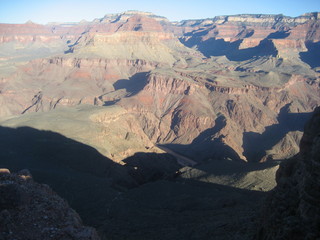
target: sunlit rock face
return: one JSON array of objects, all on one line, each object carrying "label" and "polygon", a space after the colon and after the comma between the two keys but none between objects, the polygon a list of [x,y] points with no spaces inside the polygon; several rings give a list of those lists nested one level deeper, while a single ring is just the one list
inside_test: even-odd
[{"label": "sunlit rock face", "polygon": [[[46,119],[51,110],[85,105],[106,109],[116,104],[126,111],[121,120],[134,123],[123,125],[137,136],[126,148],[113,146],[102,140],[84,140],[72,126],[66,130],[66,135],[88,142],[108,157],[118,162],[139,150],[160,151],[155,144],[164,144],[193,157],[197,156],[201,160],[218,157],[240,161],[263,161],[293,156],[297,153],[303,127],[311,112],[320,102],[318,69],[320,65],[317,55],[319,51],[319,14],[314,13],[292,18],[281,15],[248,15],[222,16],[204,20],[188,20],[172,24],[166,18],[138,11],[129,11],[124,13],[107,15],[91,22],[71,23],[54,23],[40,25],[29,22],[25,24],[0,24],[0,101],[1,105],[0,114],[1,118],[22,117],[21,122],[31,125],[21,116],[39,111],[39,119]],[[197,153],[200,145],[213,150],[201,156]],[[102,121],[98,124],[111,129],[111,121]],[[47,124],[46,129],[57,130],[57,125]],[[39,120],[32,126],[40,128]],[[216,146],[223,146],[223,150],[217,151]]]}]

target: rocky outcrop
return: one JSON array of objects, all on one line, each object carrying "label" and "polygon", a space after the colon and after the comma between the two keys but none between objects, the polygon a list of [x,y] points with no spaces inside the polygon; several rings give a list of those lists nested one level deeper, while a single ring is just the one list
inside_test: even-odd
[{"label": "rocky outcrop", "polygon": [[66,201],[62,199],[46,185],[34,182],[28,170],[23,170],[17,173],[11,173],[6,169],[0,169],[0,238],[5,240],[14,239],[20,240],[25,239],[64,239],[95,240],[100,239],[93,228],[83,226],[82,222],[79,216],[74,210],[70,208]]},{"label": "rocky outcrop", "polygon": [[163,29],[159,22],[154,19],[147,17],[139,15],[135,15],[127,19],[127,21],[118,28],[118,31],[146,31],[159,32],[163,31]]},{"label": "rocky outcrop", "polygon": [[313,116],[306,126],[300,145],[300,151],[298,155],[282,163],[277,173],[277,186],[272,192],[264,204],[264,209],[262,214],[259,232],[256,239],[318,239],[320,236],[319,223],[320,225],[320,206],[319,195],[320,181],[319,177],[320,155],[320,108],[316,108]]},{"label": "rocky outcrop", "polygon": [[184,79],[172,71],[168,70],[167,72],[163,73],[155,71],[149,74],[146,85],[139,93],[128,100],[124,99],[118,103],[136,115],[141,123],[141,126],[150,138],[157,143],[164,143],[181,140],[181,143],[188,143],[201,132],[213,125],[213,119],[214,113],[206,103],[201,104],[196,106],[198,100],[202,98],[203,94],[207,94],[207,89],[191,79]]},{"label": "rocky outcrop", "polygon": [[161,23],[162,22],[169,22],[167,18],[161,16],[155,15],[154,14],[150,12],[146,12],[134,10],[130,10],[117,14],[108,14],[103,17],[104,18],[99,19],[95,19],[94,22],[98,22],[113,23],[118,22],[123,23],[127,22],[129,18],[137,16],[140,16],[146,18],[146,17]]},{"label": "rocky outcrop", "polygon": [[[217,72],[206,75],[202,72],[180,70],[155,70],[148,74],[146,85],[138,94],[127,99],[123,99],[117,103],[130,112],[136,115],[139,120],[141,127],[151,140],[159,144],[192,144],[206,132],[211,132],[211,136],[206,136],[206,147],[211,142],[214,148],[214,142],[220,141],[235,150],[238,156],[236,159],[241,159],[249,161],[263,161],[267,159],[281,159],[281,152],[288,154],[285,156],[292,156],[297,153],[297,145],[301,136],[297,131],[301,131],[307,114],[301,114],[301,120],[298,112],[310,112],[318,103],[319,99],[312,103],[310,99],[314,99],[313,94],[320,91],[316,83],[297,75],[279,75],[272,73],[257,73],[257,78],[261,78],[265,86],[260,86],[257,82],[244,84],[227,77],[229,73],[223,72]],[[259,138],[263,148],[259,154],[252,154],[257,148],[255,138]],[[219,127],[215,124],[219,116],[224,116],[225,124]],[[272,79],[287,79],[285,84],[274,83]],[[189,149],[183,153],[194,155]],[[300,89],[307,94],[302,97]],[[288,116],[287,120],[282,120],[283,116]],[[214,157],[209,155],[205,158]],[[197,151],[195,146],[193,151]]]}]

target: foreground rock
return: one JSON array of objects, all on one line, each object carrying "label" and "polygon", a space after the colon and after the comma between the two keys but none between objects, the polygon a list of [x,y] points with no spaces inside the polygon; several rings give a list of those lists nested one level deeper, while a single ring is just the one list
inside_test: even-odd
[{"label": "foreground rock", "polygon": [[300,153],[295,157],[283,163],[280,168],[277,175],[277,186],[267,200],[263,212],[263,218],[261,222],[261,226],[257,239],[319,239],[320,235],[320,182],[319,174],[320,166],[320,108],[317,108],[312,118],[305,127],[305,131],[300,146]]},{"label": "foreground rock", "polygon": [[96,240],[100,239],[93,228],[83,226],[79,215],[73,210],[69,206],[66,201],[62,199],[46,185],[36,183],[32,179],[30,173],[26,170],[16,173],[11,173],[6,169],[0,169],[0,239],[6,240],[13,239],[19,240],[26,239],[40,239],[44,240],[51,239],[61,239]]}]

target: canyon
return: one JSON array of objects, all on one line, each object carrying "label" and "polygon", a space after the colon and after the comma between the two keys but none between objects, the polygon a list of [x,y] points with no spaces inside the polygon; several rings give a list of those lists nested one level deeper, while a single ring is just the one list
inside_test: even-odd
[{"label": "canyon", "polygon": [[[241,222],[252,221],[259,201],[276,185],[275,176],[279,163],[298,154],[305,123],[311,118],[313,112],[320,104],[320,13],[308,13],[294,18],[281,15],[247,14],[171,22],[164,17],[145,12],[129,11],[123,13],[106,15],[91,22],[37,24],[30,21],[24,24],[0,24],[0,111],[1,167],[16,171],[28,168],[36,181],[48,184],[74,207],[87,225],[96,227],[101,239],[172,239],[182,236],[198,239],[215,239],[247,239],[255,234],[254,228]],[[157,236],[149,237],[157,224],[164,227]],[[214,214],[231,216],[216,220]],[[173,229],[172,224],[178,222],[180,231]],[[169,215],[172,220],[165,222]],[[188,225],[192,218],[193,226]]]},{"label": "canyon", "polygon": [[[212,19],[171,23],[167,19],[147,13],[131,11],[121,14],[109,15],[91,22],[40,25],[30,22],[23,24],[0,24],[1,46],[1,90],[0,99],[1,105],[0,116],[4,118],[13,116],[23,119],[26,113],[40,112],[44,115],[55,109],[85,105],[98,106],[116,105],[122,107],[126,113],[136,119],[136,131],[147,138],[140,143],[158,151],[157,144],[175,147],[191,146],[190,150],[184,153],[192,157],[193,141],[203,133],[212,130],[211,139],[207,138],[203,144],[223,144],[234,151],[233,160],[252,161],[264,161],[269,158],[280,159],[294,155],[297,151],[304,120],[300,124],[293,115],[305,115],[320,104],[318,62],[314,61],[318,53],[320,40],[318,14],[307,14],[296,18],[274,15],[246,15],[217,17]],[[273,143],[265,143],[265,149],[256,149],[253,154],[252,143],[256,137],[264,141],[263,136],[274,126],[284,124],[289,128],[281,133],[271,130],[269,134],[275,134]],[[94,144],[111,159],[111,154],[116,155],[123,155],[123,159],[137,150],[129,149],[127,153],[107,148],[103,140]],[[224,126],[217,126],[218,117],[224,118]],[[63,132],[69,137],[80,139],[72,133]],[[209,153],[200,159],[215,157],[213,153]],[[101,120],[101,125],[108,125],[107,120]],[[289,145],[293,145],[292,149],[284,149]],[[47,125],[47,130],[55,130]],[[122,161],[120,156],[115,160]]]}]

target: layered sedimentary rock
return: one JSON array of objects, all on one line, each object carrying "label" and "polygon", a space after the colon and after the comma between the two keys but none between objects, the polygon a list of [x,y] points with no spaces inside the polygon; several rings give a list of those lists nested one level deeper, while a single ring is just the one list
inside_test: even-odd
[{"label": "layered sedimentary rock", "polygon": [[61,198],[47,185],[37,183],[33,181],[29,171],[25,170],[16,173],[12,173],[7,169],[0,169],[0,239],[7,239],[69,239],[96,240],[100,239],[93,228],[83,226],[82,222],[79,216],[74,210],[70,208],[66,201]]},{"label": "layered sedimentary rock", "polygon": [[[309,119],[313,110],[320,105],[319,14],[313,13],[294,18],[277,15],[246,15],[224,16],[203,20],[189,20],[174,24],[164,18],[148,13],[131,11],[123,13],[107,15],[91,22],[69,23],[51,23],[43,26],[31,23],[16,25],[0,24],[0,123],[1,137],[0,166],[10,168],[28,167],[36,179],[49,184],[75,207],[86,223],[98,228],[103,238],[143,239],[152,236],[167,238],[231,239],[251,236],[254,230],[246,226],[252,219],[258,200],[263,194],[257,191],[267,191],[274,187],[273,176],[278,164],[269,160],[279,160],[295,155],[298,151],[304,123]],[[311,163],[316,170],[316,162],[292,160],[283,164],[303,165],[303,171],[309,172],[301,184],[283,178],[289,172],[281,167],[278,190],[286,180],[295,192],[281,193],[279,199],[293,199],[298,193],[302,200],[291,200],[295,207],[299,206],[298,221],[302,228],[298,234],[304,234],[304,230],[316,233],[313,225],[303,227],[311,218],[306,208],[316,212],[316,194],[309,186],[316,186],[315,172],[309,171]],[[266,238],[292,234],[277,229],[271,220],[258,235]],[[179,166],[171,155],[163,154],[165,150],[180,158]],[[293,223],[286,219],[288,230]],[[265,163],[248,164],[244,161]],[[300,150],[307,141],[305,136]],[[181,165],[191,165],[181,169]]]},{"label": "layered sedimentary rock", "polygon": [[[46,112],[56,109],[78,105],[93,105],[107,108],[111,105],[119,105],[128,112],[125,116],[133,117],[136,131],[143,135],[138,146],[164,144],[193,157],[198,157],[202,160],[212,158],[220,158],[249,161],[264,161],[268,159],[281,159],[285,156],[293,156],[297,151],[302,127],[310,112],[320,103],[319,76],[316,68],[320,66],[317,56],[319,49],[319,14],[313,13],[294,18],[277,15],[247,15],[225,16],[202,20],[189,20],[171,24],[167,19],[148,13],[130,11],[120,14],[108,15],[90,22],[39,25],[31,23],[16,25],[0,24],[1,48],[0,65],[1,69],[0,86],[0,116],[7,118],[13,115],[17,116],[34,112]],[[103,151],[109,158],[113,153],[116,161],[121,161],[121,154],[125,157],[135,152],[128,149],[117,153],[105,146]],[[200,157],[198,153],[201,146],[213,149]],[[216,146],[223,146],[224,151],[217,151]],[[264,144],[256,145],[257,140],[261,140]]]},{"label": "layered sedimentary rock", "polygon": [[[250,50],[254,50],[255,54],[271,55],[280,57],[280,58],[293,60],[292,58],[301,65],[301,61],[299,58],[299,52],[308,52],[306,45],[310,42],[314,43],[319,42],[319,13],[312,13],[294,18],[287,17],[280,15],[241,15],[217,17],[208,21],[209,20],[189,21],[182,22],[181,28],[185,28],[186,33],[181,37],[182,41],[189,46],[197,46],[199,50],[207,56],[219,56],[226,55],[229,60],[248,60],[247,56],[250,55]],[[237,50],[247,50],[247,55],[239,56],[240,53],[246,52]],[[269,51],[273,48],[274,51]]]},{"label": "layered sedimentary rock", "polygon": [[320,183],[319,174],[320,140],[319,136],[320,132],[320,108],[316,108],[313,116],[306,126],[300,145],[300,151],[298,155],[293,158],[287,160],[281,164],[277,174],[277,186],[272,192],[265,203],[261,219],[259,232],[256,239],[318,239],[320,236],[319,226],[320,222],[320,212],[319,191]]},{"label": "layered sedimentary rock", "polygon": [[[235,150],[238,155],[235,159],[245,159],[251,161],[262,160],[265,155],[265,150],[271,150],[288,132],[300,130],[308,114],[301,113],[299,118],[299,111],[304,112],[312,111],[319,101],[318,97],[314,98],[319,92],[317,81],[308,83],[307,79],[297,75],[286,75],[280,76],[276,73],[254,73],[256,83],[250,81],[250,77],[244,84],[228,78],[228,72],[217,72],[206,70],[207,75],[197,69],[187,71],[181,69],[167,70],[158,71],[154,70],[148,75],[147,84],[138,94],[127,99],[123,99],[117,103],[132,112],[139,118],[143,129],[152,140],[162,144],[186,144],[192,146],[196,138],[200,139],[205,131],[209,134],[205,139],[200,140],[210,149],[210,142],[214,146],[213,142],[218,141],[225,144]],[[264,150],[258,148],[255,143],[259,137],[263,142]],[[269,153],[271,158],[279,159],[276,149]],[[256,86],[258,78],[265,86]],[[285,84],[280,82],[276,84],[270,77],[278,81],[285,80]],[[219,116],[224,119],[223,124],[216,120]],[[292,146],[299,144],[297,139]],[[282,144],[277,144],[280,149]],[[193,153],[194,157],[199,156]],[[302,92],[307,95],[302,96]],[[191,149],[182,152],[185,153]]]}]

